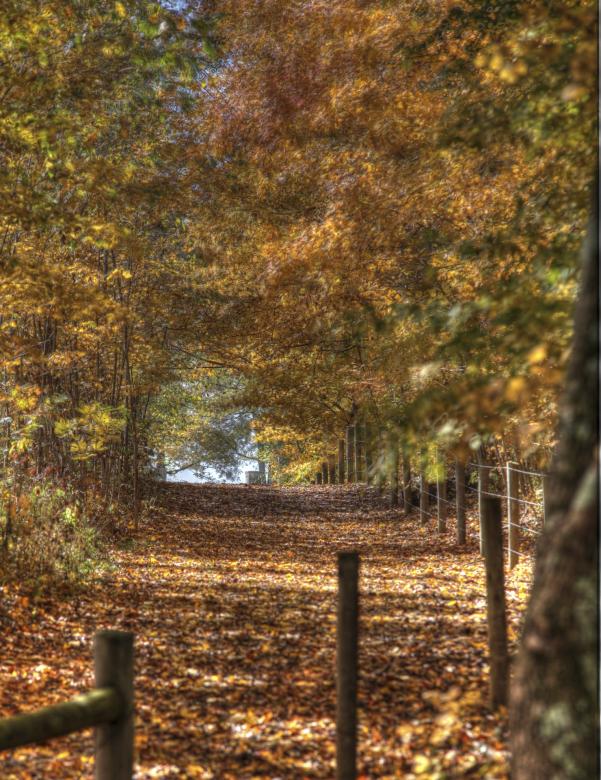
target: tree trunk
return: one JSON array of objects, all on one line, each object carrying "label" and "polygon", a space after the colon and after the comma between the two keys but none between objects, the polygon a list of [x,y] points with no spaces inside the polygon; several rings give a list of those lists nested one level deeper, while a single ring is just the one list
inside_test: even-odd
[{"label": "tree trunk", "polygon": [[345,443],[344,439],[340,439],[338,443],[338,484],[345,484]]},{"label": "tree trunk", "polygon": [[356,481],[360,483],[365,481],[364,464],[364,443],[363,439],[364,435],[364,426],[358,422],[355,427],[355,467]]},{"label": "tree trunk", "polygon": [[403,500],[404,510],[406,514],[410,513],[412,509],[411,482],[411,475],[410,464],[408,455],[404,451],[403,456]]},{"label": "tree trunk", "polygon": [[365,468],[365,475],[367,484],[373,484],[373,465],[372,442],[372,427],[365,423],[364,430],[364,446]]},{"label": "tree trunk", "polygon": [[466,526],[465,503],[465,465],[462,461],[458,460],[456,462],[456,535],[458,544],[463,545],[466,543]]},{"label": "tree trunk", "polygon": [[330,455],[327,460],[328,476],[328,480],[329,484],[336,484],[336,455]]},{"label": "tree trunk", "polygon": [[597,317],[598,293],[598,218],[595,206],[588,236],[580,294],[576,309],[573,348],[567,375],[559,432],[559,441],[552,465],[548,499],[548,519],[539,546],[533,587],[512,686],[512,780],[588,780],[599,776],[598,685],[598,512],[599,505],[598,462],[598,340]]},{"label": "tree trunk", "polygon": [[389,454],[390,476],[390,503],[393,508],[399,505],[399,468],[400,464],[399,453],[399,447],[398,438],[395,436],[391,436],[389,440],[390,453]]},{"label": "tree trunk", "polygon": [[355,440],[355,425],[348,425],[346,431],[347,457],[347,481],[350,485],[355,482],[355,462],[354,458],[355,446],[354,442]]}]

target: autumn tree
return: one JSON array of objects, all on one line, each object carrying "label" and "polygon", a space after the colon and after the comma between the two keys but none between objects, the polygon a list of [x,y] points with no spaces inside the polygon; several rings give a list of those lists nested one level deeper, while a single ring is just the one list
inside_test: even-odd
[{"label": "autumn tree", "polygon": [[577,780],[594,777],[599,773],[599,661],[598,648],[599,626],[598,600],[599,488],[599,364],[598,295],[599,287],[598,196],[595,200],[584,258],[581,291],[577,304],[574,338],[563,400],[559,442],[552,466],[549,517],[537,559],[533,588],[514,678],[512,694],[512,752],[513,776],[518,780],[556,777]]},{"label": "autumn tree", "polygon": [[[146,2],[82,2],[77,4],[48,1],[43,3],[5,2],[0,27],[1,74],[0,147],[3,174],[0,178],[0,364],[1,437],[3,450],[0,510],[4,548],[9,554],[17,535],[16,514],[26,511],[32,480],[50,495],[53,485],[74,486],[85,504],[85,491],[99,491],[86,506],[98,516],[116,499],[140,499],[139,469],[146,457],[148,407],[154,392],[186,367],[185,349],[205,334],[210,301],[200,280],[204,260],[185,248],[185,222],[196,204],[184,140],[191,132],[190,108],[210,67],[209,38],[204,18],[182,3],[177,10]],[[194,163],[196,187],[202,179],[203,169],[197,157]]]},{"label": "autumn tree", "polygon": [[[205,124],[211,153],[223,162],[222,208],[210,232],[202,222],[191,229],[200,244],[223,242],[226,251],[215,246],[222,282],[245,300],[223,338],[235,352],[253,399],[271,436],[330,447],[357,408],[377,426],[396,428],[406,442],[430,440],[454,447],[496,436],[507,450],[546,459],[553,441],[552,424],[570,333],[570,316],[577,274],[577,247],[584,228],[586,205],[577,182],[590,163],[594,116],[585,62],[591,38],[585,27],[591,9],[558,4],[553,18],[540,6],[525,10],[519,3],[487,4],[476,1],[462,4],[418,3],[262,3],[215,3],[224,55],[213,90],[215,110]],[[575,47],[583,52],[576,62],[566,54]]]}]

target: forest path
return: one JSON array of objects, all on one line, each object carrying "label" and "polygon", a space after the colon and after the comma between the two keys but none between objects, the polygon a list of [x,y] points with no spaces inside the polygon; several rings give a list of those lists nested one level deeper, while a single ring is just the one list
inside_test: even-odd
[{"label": "forest path", "polygon": [[[139,539],[129,550],[119,551],[113,574],[74,600],[14,605],[11,630],[6,632],[0,667],[2,714],[13,714],[15,701],[28,710],[68,697],[91,686],[90,639],[96,629],[115,626],[136,633],[137,778],[329,778],[333,777],[335,690],[336,551],[355,548],[361,555],[361,593],[360,770],[363,777],[507,777],[504,716],[492,716],[487,712],[486,633],[483,565],[473,539],[463,549],[455,544],[452,518],[444,535],[389,507],[374,489],[339,486],[291,488],[165,484],[158,491],[156,511],[140,526]],[[92,774],[92,739],[88,733],[0,757],[1,778],[86,778]],[[517,568],[508,580],[508,596],[514,633],[529,573]]]}]

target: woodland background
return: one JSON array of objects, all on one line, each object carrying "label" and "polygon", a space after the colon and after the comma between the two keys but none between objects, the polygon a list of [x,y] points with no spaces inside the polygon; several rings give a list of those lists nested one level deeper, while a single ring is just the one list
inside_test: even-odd
[{"label": "woodland background", "polygon": [[37,593],[80,584],[105,565],[111,540],[126,538],[152,508],[145,486],[165,453],[169,467],[214,468],[227,479],[257,450],[278,484],[308,482],[351,422],[368,426],[373,438],[373,480],[386,481],[397,450],[436,479],[441,459],[511,460],[546,469],[556,444],[559,396],[565,381],[596,153],[596,7],[587,0],[408,0],[318,0],[314,2],[219,0],[150,3],[145,0],[3,0],[0,22],[0,538],[3,577]]},{"label": "woodland background", "polygon": [[346,423],[362,418],[382,441],[398,440],[405,451],[429,460],[436,448],[453,455],[486,446],[490,454],[544,466],[555,441],[558,390],[563,381],[595,153],[595,7],[588,2],[261,2],[152,3],[142,2],[5,2],[0,30],[3,67],[0,75],[2,287],[0,328],[3,549],[15,565],[32,554],[49,527],[30,518],[65,508],[54,545],[62,548],[64,533],[91,547],[99,525],[119,525],[124,501],[140,512],[140,479],[160,450],[177,466],[210,462],[229,476],[257,441],[276,481],[312,478],[323,452],[333,448]]}]

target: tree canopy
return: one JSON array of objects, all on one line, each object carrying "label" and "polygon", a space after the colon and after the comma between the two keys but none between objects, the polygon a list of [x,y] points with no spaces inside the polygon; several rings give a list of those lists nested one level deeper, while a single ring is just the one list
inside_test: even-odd
[{"label": "tree canopy", "polygon": [[[102,475],[105,480],[126,480],[167,435],[159,421],[165,396],[179,381],[209,388],[220,375],[235,377],[236,390],[219,399],[213,415],[249,413],[256,438],[285,458],[289,479],[309,473],[319,448],[329,447],[349,421],[362,416],[378,430],[395,431],[409,448],[433,443],[460,451],[493,440],[545,461],[553,438],[557,391],[562,382],[594,154],[594,9],[592,3],[374,2],[227,2],[174,4],[77,2],[11,3],[3,18],[0,129],[2,136],[2,394],[5,461]],[[199,390],[206,420],[214,394]]]}]

